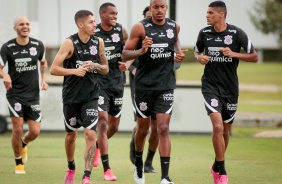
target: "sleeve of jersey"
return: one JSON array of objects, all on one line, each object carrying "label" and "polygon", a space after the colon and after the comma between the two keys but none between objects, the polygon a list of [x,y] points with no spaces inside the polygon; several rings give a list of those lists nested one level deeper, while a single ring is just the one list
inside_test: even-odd
[{"label": "sleeve of jersey", "polygon": [[4,45],[2,45],[0,52],[1,57],[0,58],[0,65],[5,66],[5,65],[7,61],[7,47],[5,43]]},{"label": "sleeve of jersey", "polygon": [[242,29],[238,29],[238,34],[239,42],[246,53],[251,53],[254,49],[254,48],[251,41],[247,35]]},{"label": "sleeve of jersey", "polygon": [[202,40],[203,40],[202,37],[202,30],[201,30],[198,35],[195,47],[194,46],[194,51],[197,52],[202,53],[204,50],[205,46]]}]

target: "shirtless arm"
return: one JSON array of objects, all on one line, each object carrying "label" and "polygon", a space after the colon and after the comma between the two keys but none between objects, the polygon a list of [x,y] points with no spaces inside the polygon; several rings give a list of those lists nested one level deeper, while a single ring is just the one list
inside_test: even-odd
[{"label": "shirtless arm", "polygon": [[179,37],[180,28],[179,24],[176,24],[177,32],[177,39],[174,45],[174,49],[176,54],[174,58],[175,63],[176,62],[180,62],[184,60],[183,59],[185,58],[185,53],[189,51],[187,49],[185,50],[181,50],[180,42]]},{"label": "shirtless arm", "polygon": [[[145,30],[142,24],[142,23],[139,22],[133,26],[128,40],[127,40],[124,48],[122,54],[122,59],[126,61],[127,60],[131,60],[136,58],[146,53],[149,47],[153,44],[152,40],[153,39],[146,36],[145,38]],[[137,46],[137,45],[140,40],[142,40],[142,48],[135,50]]]},{"label": "shirtless arm", "polygon": [[88,70],[88,66],[84,65],[79,67],[79,68],[74,69],[70,69],[64,68],[62,66],[63,61],[71,57],[74,51],[74,47],[72,41],[69,39],[65,39],[60,48],[56,56],[55,57],[50,69],[50,73],[53,75],[62,76],[75,75],[81,77],[83,77],[87,71]]}]

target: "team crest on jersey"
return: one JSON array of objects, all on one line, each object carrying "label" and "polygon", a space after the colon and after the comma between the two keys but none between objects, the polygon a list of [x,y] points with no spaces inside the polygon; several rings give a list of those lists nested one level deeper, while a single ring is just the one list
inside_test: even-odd
[{"label": "team crest on jersey", "polygon": [[148,107],[147,108],[147,103],[146,102],[142,102],[138,105],[141,107],[139,107],[141,111],[146,111]]},{"label": "team crest on jersey", "polygon": [[168,29],[167,31],[166,29],[167,35],[168,38],[173,38],[174,36],[173,30],[172,29]]},{"label": "team crest on jersey", "polygon": [[232,41],[232,36],[228,35],[224,37],[224,42],[227,46],[228,45],[232,44],[233,40]]},{"label": "team crest on jersey", "polygon": [[76,125],[77,121],[76,117],[71,117],[73,118],[69,119],[70,125],[72,126]]},{"label": "team crest on jersey", "polygon": [[104,101],[104,97],[103,96],[99,96],[98,104],[101,105],[105,103]]},{"label": "team crest on jersey", "polygon": [[211,99],[211,106],[216,107],[218,107],[218,100],[216,99]]},{"label": "team crest on jersey", "polygon": [[15,111],[21,111],[22,107],[22,105],[21,104],[17,102],[17,103],[14,104],[14,107]]},{"label": "team crest on jersey", "polygon": [[112,35],[111,34],[112,40],[112,41],[116,43],[120,41],[120,39],[119,34],[115,33]]},{"label": "team crest on jersey", "polygon": [[97,53],[97,46],[92,46],[88,49],[90,49],[90,54],[92,55],[96,55]]},{"label": "team crest on jersey", "polygon": [[30,51],[30,55],[33,56],[37,55],[37,51],[35,47],[32,47],[28,50]]}]

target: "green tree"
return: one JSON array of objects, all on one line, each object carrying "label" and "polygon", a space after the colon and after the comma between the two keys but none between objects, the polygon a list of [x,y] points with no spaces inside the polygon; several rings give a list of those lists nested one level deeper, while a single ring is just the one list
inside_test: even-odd
[{"label": "green tree", "polygon": [[278,39],[278,43],[281,47],[282,49],[282,0],[259,0],[255,5],[254,9],[250,15],[251,20],[255,27],[263,33],[266,34],[274,33],[273,34],[277,35]]}]

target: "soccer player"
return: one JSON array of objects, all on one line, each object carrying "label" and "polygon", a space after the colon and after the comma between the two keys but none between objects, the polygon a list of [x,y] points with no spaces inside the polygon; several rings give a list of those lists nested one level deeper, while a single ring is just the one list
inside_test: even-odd
[{"label": "soccer player", "polygon": [[64,121],[66,133],[65,140],[65,148],[68,164],[68,169],[65,178],[65,184],[73,184],[76,170],[74,158],[75,146],[75,142],[77,135],[77,129],[82,126],[84,129],[84,135],[86,144],[84,154],[85,163],[84,172],[82,179],[82,184],[91,184],[90,177],[95,154],[96,142],[96,130],[98,119],[98,98],[99,96],[98,73],[103,74],[107,74],[109,70],[104,48],[104,43],[102,39],[94,36],[96,25],[93,13],[87,10],[81,10],[76,13],[74,19],[78,28],[78,32],[65,39],[60,48],[54,60],[50,70],[51,75],[64,76],[63,88],[62,92],[63,98],[63,105]]},{"label": "soccer player", "polygon": [[[155,117],[151,117],[151,123],[150,128],[151,126],[151,131],[149,139],[149,144],[148,151],[144,166],[144,172],[149,173],[156,173],[156,171],[152,165],[153,159],[156,152],[158,146],[158,142],[157,129]],[[136,70],[138,66],[139,61],[137,57],[128,69],[129,71],[130,87],[131,91],[131,95],[133,106],[134,107],[135,85],[135,76]],[[133,165],[135,162],[135,155],[136,157],[135,148],[135,143],[134,139],[137,128],[137,126],[135,126],[132,133],[132,138],[130,142],[130,159]],[[147,6],[143,11],[143,15],[145,19],[150,18],[152,15],[150,11],[149,10],[149,6]],[[135,123],[137,119],[136,113],[136,109],[134,108],[134,119]]]},{"label": "soccer player", "polygon": [[[249,62],[257,62],[258,56],[249,38],[243,30],[233,25],[226,23],[227,10],[226,5],[223,1],[215,1],[209,4],[206,17],[208,26],[200,30],[196,44],[194,54],[200,64],[205,65],[204,73],[202,77],[202,92],[205,102],[205,107],[210,118],[213,128],[212,141],[215,154],[215,159],[214,163],[210,169],[215,183],[226,184],[228,183],[227,173],[225,169],[225,154],[229,141],[229,136],[231,127],[234,120],[237,109],[238,97],[238,82],[237,69],[240,59]],[[245,53],[240,53],[240,48],[244,49]]]},{"label": "soccer player", "polygon": [[101,158],[104,170],[104,180],[109,181],[115,181],[117,178],[113,173],[109,165],[108,146],[108,141],[118,130],[120,120],[123,101],[123,96],[125,79],[125,75],[124,71],[128,69],[129,63],[122,62],[121,57],[123,46],[128,37],[127,31],[121,24],[117,23],[117,17],[118,11],[115,5],[111,3],[105,3],[100,6],[99,10],[101,22],[97,26],[95,33],[95,35],[103,39],[105,44],[105,49],[109,64],[109,73],[106,75],[99,75],[99,84],[101,89],[99,96],[99,112],[98,129],[97,150],[94,161],[93,166],[96,167],[98,166],[101,154]]},{"label": "soccer player", "polygon": [[[39,40],[29,37],[30,31],[30,21],[25,16],[19,16],[14,22],[14,30],[17,34],[16,38],[10,40],[2,45],[0,53],[1,53],[0,62],[0,76],[3,80],[6,90],[7,103],[9,108],[12,125],[12,145],[14,153],[16,165],[15,170],[15,174],[25,174],[24,164],[27,163],[28,158],[27,155],[27,144],[36,139],[40,133],[41,111],[39,90],[48,90],[48,85],[46,82],[46,76],[47,62],[45,58],[45,49],[43,43]],[[24,121],[27,121],[28,127],[28,131],[23,135],[24,131],[23,129]],[[6,63],[8,63],[8,73],[4,73],[3,69]],[[38,68],[41,75],[39,79]],[[40,62],[40,70],[38,67]],[[41,80],[41,86],[39,83]]]},{"label": "soccer player", "polygon": [[151,116],[156,114],[156,119],[159,142],[159,151],[161,163],[161,171],[162,171],[160,183],[163,184],[174,184],[169,177],[169,172],[171,145],[169,134],[169,127],[174,98],[174,90],[176,85],[176,81],[174,71],[174,61],[181,62],[185,57],[185,53],[188,50],[181,50],[180,46],[179,37],[180,25],[174,21],[168,18],[165,18],[168,7],[166,0],[150,0],[150,10],[152,14],[151,18],[143,20],[135,24],[132,28],[129,39],[127,41],[121,57],[125,60],[134,59],[138,57],[139,61],[139,65],[136,72],[135,79],[135,84],[136,88],[135,93],[135,107],[137,110],[137,130],[135,136],[135,141],[136,155],[134,171],[134,180],[136,184],[145,184],[145,176],[143,172],[143,162],[142,158],[145,140],[150,124]]}]

